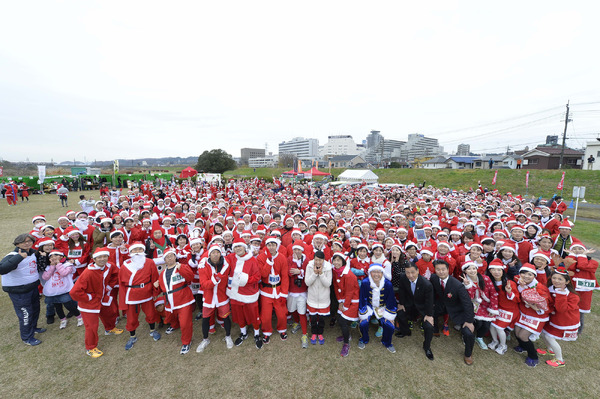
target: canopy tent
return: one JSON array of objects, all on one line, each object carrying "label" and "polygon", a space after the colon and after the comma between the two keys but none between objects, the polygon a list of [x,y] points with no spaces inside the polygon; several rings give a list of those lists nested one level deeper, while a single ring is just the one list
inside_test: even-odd
[{"label": "canopy tent", "polygon": [[337,181],[354,182],[377,183],[379,177],[374,173],[370,170],[366,169],[367,170],[361,169],[348,169],[338,176]]},{"label": "canopy tent", "polygon": [[181,173],[180,174],[180,178],[186,178],[194,176],[198,173],[196,170],[190,167],[186,167],[188,168],[183,169]]},{"label": "canopy tent", "polygon": [[332,175],[329,173],[320,171],[315,167],[314,167],[310,169],[311,170],[305,173],[310,174],[314,177],[315,176],[327,176]]},{"label": "canopy tent", "polygon": [[294,175],[294,176],[298,174],[299,173],[293,170],[291,170],[289,171],[283,172],[282,175]]}]

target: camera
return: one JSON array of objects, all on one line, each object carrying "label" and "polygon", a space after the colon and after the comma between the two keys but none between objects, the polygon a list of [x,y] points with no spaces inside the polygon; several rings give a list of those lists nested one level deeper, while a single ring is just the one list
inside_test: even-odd
[{"label": "camera", "polygon": [[301,287],[302,285],[302,279],[300,278],[296,278],[294,279],[294,283],[297,287]]}]

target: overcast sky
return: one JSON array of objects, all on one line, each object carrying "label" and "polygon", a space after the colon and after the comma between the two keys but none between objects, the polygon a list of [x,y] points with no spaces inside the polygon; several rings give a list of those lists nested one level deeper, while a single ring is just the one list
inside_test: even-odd
[{"label": "overcast sky", "polygon": [[600,134],[600,53],[598,49],[600,4],[596,1],[567,2],[563,1],[467,2],[445,0],[424,2],[284,1],[137,2],[47,1],[5,1],[0,14],[0,158],[12,161],[53,161],[173,156],[196,156],[206,149],[221,148],[238,157],[240,147],[266,147],[276,153],[278,143],[299,136],[318,138],[322,146],[331,134],[351,134],[358,143],[373,129],[380,130],[386,139],[406,140],[408,133],[419,133],[438,138],[447,151],[454,151],[460,142],[469,143],[474,151],[499,152],[508,145],[516,149],[544,141],[547,134],[562,134],[566,100],[574,104],[569,145],[580,147]]}]

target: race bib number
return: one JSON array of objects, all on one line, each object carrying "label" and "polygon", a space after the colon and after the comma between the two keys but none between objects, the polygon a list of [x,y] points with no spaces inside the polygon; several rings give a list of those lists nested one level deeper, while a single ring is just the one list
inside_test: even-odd
[{"label": "race bib number", "polygon": [[537,330],[541,321],[538,320],[525,315],[521,315],[519,321],[519,323],[530,328],[534,330]]},{"label": "race bib number", "polygon": [[591,291],[595,289],[596,284],[595,280],[592,280],[577,278],[572,279],[576,281],[576,288],[575,286],[576,291]]},{"label": "race bib number", "polygon": [[478,303],[478,302],[474,300],[472,301],[474,309],[474,313],[477,313],[478,309],[479,309],[480,303]]},{"label": "race bib number", "polygon": [[510,323],[512,320],[513,316],[513,312],[510,312],[502,309],[498,309],[499,311],[497,318],[498,321]]},{"label": "race bib number", "polygon": [[70,249],[68,253],[68,257],[71,258],[78,258],[82,256],[83,250],[81,249]]},{"label": "race bib number", "polygon": [[269,275],[269,284],[274,285],[279,284],[280,280],[280,276],[278,275]]},{"label": "race bib number", "polygon": [[171,285],[174,285],[184,280],[183,276],[177,273],[173,273],[171,277]]},{"label": "race bib number", "polygon": [[576,339],[578,335],[577,332],[578,331],[565,331],[563,335],[563,339],[570,340]]}]

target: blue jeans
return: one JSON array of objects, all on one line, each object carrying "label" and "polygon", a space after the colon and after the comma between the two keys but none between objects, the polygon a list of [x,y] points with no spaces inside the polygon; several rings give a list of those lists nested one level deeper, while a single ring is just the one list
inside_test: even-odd
[{"label": "blue jeans", "polygon": [[40,299],[37,287],[36,288],[26,293],[8,293],[13,305],[16,313],[19,319],[19,324],[21,339],[25,342],[34,337],[35,327],[36,329],[40,310]]}]

